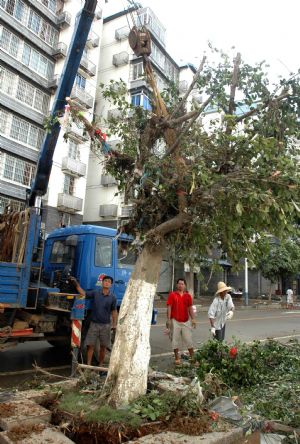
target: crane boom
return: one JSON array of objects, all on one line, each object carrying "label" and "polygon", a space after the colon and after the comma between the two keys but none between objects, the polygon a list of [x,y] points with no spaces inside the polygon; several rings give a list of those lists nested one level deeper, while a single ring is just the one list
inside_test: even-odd
[{"label": "crane boom", "polygon": [[76,18],[75,27],[69,49],[61,76],[51,112],[50,119],[54,122],[50,132],[46,134],[41,147],[38,160],[36,174],[33,184],[29,192],[29,197],[28,202],[30,207],[36,206],[36,197],[45,195],[47,191],[53,160],[53,156],[59,135],[60,131],[60,124],[56,120],[58,112],[63,110],[66,103],[66,97],[70,96],[79,65],[90,30],[92,22],[94,18],[97,0],[86,0],[83,8]]}]

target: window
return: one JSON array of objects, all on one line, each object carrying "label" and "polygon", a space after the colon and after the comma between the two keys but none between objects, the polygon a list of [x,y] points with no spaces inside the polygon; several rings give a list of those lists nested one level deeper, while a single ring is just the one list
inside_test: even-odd
[{"label": "window", "polygon": [[8,126],[9,113],[5,111],[1,110],[0,111],[0,131],[2,134],[6,134]]},{"label": "window", "polygon": [[13,181],[26,186],[30,186],[33,178],[35,174],[35,165],[29,163],[21,159],[7,154],[0,151],[0,177]]},{"label": "window", "polygon": [[79,88],[84,89],[86,88],[86,78],[79,74],[76,75],[76,81],[75,79],[76,84]]},{"label": "window", "polygon": [[2,30],[0,40],[0,47],[11,55],[16,58],[18,54],[18,50],[20,41],[20,39],[14,35],[9,31],[5,28],[2,28]]},{"label": "window", "polygon": [[137,257],[137,256],[133,248],[131,248],[131,243],[127,241],[119,240],[118,241],[118,268],[133,268],[135,264]]},{"label": "window", "polygon": [[41,17],[32,10],[30,10],[30,12],[28,22],[28,28],[34,32],[34,33],[38,34],[40,26],[41,21]]},{"label": "window", "polygon": [[112,239],[98,236],[97,238],[96,236],[95,253],[95,266],[102,267],[112,267]]},{"label": "window", "polygon": [[79,145],[73,141],[69,139],[69,147],[68,154],[69,158],[76,160],[80,160],[80,154]]},{"label": "window", "polygon": [[0,195],[0,214],[2,214],[7,207],[8,209],[8,211],[14,212],[18,212],[25,209],[25,202],[23,202]]},{"label": "window", "polygon": [[29,145],[37,149],[40,147],[41,142],[45,132],[41,129],[18,117],[11,114],[12,117],[10,130],[8,134],[11,138]]},{"label": "window", "polygon": [[151,110],[152,108],[151,109],[150,99],[143,93],[138,93],[140,94],[135,94],[131,96],[131,104],[135,106],[139,106],[143,107],[143,109],[147,110]]},{"label": "window", "polygon": [[17,80],[17,75],[1,67],[0,72],[0,91],[11,96],[13,95],[15,85]]},{"label": "window", "polygon": [[70,246],[66,246],[64,241],[55,241],[53,244],[50,257],[50,263],[70,263],[71,257],[71,250]]},{"label": "window", "polygon": [[135,80],[140,78],[144,76],[144,74],[143,63],[136,63],[138,64],[134,64],[132,68],[132,80]]},{"label": "window", "polygon": [[75,182],[75,178],[72,176],[65,174],[64,177],[63,193],[70,195],[74,195]]}]

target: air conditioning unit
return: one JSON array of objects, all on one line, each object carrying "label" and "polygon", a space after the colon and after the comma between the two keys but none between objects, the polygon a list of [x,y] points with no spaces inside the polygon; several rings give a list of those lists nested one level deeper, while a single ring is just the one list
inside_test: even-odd
[{"label": "air conditioning unit", "polygon": [[120,66],[128,64],[129,60],[129,55],[126,51],[122,51],[122,52],[113,55],[113,65],[117,67]]},{"label": "air conditioning unit", "polygon": [[109,175],[101,175],[101,185],[106,186],[116,185],[116,180],[113,176]]},{"label": "air conditioning unit", "polygon": [[[121,117],[122,116],[122,112],[118,109],[117,108],[109,110],[108,109],[107,116],[108,120],[113,119],[117,119]],[[109,141],[108,143],[110,143]]]},{"label": "air conditioning unit", "polygon": [[100,205],[99,210],[99,216],[102,217],[117,217],[118,209],[118,205],[112,204],[106,204],[104,205]]},{"label": "air conditioning unit", "polygon": [[69,12],[65,11],[64,11],[58,16],[57,21],[58,26],[59,24],[60,29],[64,29],[71,25],[71,15]]},{"label": "air conditioning unit", "polygon": [[132,214],[133,210],[133,205],[123,205],[121,208],[121,216],[119,217],[124,218],[130,218]]},{"label": "air conditioning unit", "polygon": [[121,40],[126,39],[128,37],[130,30],[128,26],[125,26],[120,28],[115,31],[115,39],[120,41]]}]

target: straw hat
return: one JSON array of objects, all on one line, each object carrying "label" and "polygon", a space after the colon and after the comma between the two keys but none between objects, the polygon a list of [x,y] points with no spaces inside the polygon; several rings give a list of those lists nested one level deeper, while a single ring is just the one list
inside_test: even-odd
[{"label": "straw hat", "polygon": [[218,289],[217,288],[216,294],[223,293],[221,292],[227,291],[232,289],[232,288],[227,286],[224,282],[220,281],[217,285]]}]

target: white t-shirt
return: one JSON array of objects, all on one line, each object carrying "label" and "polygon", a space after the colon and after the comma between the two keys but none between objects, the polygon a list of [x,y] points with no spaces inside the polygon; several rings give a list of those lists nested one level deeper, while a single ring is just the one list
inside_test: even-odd
[{"label": "white t-shirt", "polygon": [[221,296],[216,296],[213,301],[209,308],[208,313],[208,317],[211,318],[215,319],[214,325],[217,330],[221,329],[225,324],[226,320],[226,315],[230,310],[234,309],[234,305],[231,296],[227,293],[222,301]]},{"label": "white t-shirt", "polygon": [[292,302],[293,300],[293,291],[292,289],[288,289],[286,293],[287,295],[287,300],[288,302]]}]

